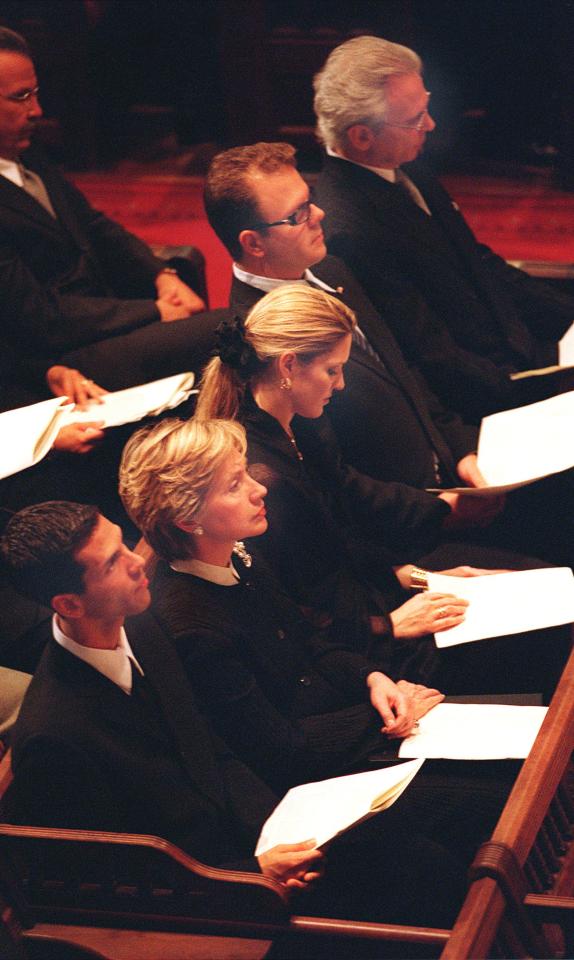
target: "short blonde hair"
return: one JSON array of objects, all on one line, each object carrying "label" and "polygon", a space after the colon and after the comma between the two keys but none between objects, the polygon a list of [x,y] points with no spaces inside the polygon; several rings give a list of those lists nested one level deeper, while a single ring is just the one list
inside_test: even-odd
[{"label": "short blonde hair", "polygon": [[[301,362],[310,362],[317,357],[332,350],[341,339],[352,332],[356,324],[355,313],[339,300],[325,292],[302,282],[282,285],[265,295],[250,311],[245,322],[244,337],[259,362],[259,370],[251,376],[249,382],[256,382],[274,375],[276,361],[283,353],[292,352],[296,354]],[[207,419],[214,417],[232,418],[236,416],[245,390],[245,382],[236,370],[225,363],[218,357],[214,357],[206,367],[201,381],[196,416]]]},{"label": "short blonde hair", "polygon": [[237,423],[223,420],[204,421],[168,419],[149,427],[142,428],[133,435],[125,446],[120,464],[119,491],[127,513],[157,554],[168,561],[188,557],[193,554],[193,541],[189,534],[177,525],[177,521],[188,523],[196,521],[216,474],[231,452],[237,451],[244,455],[246,448],[246,438],[244,428]]},{"label": "short blonde hair", "polygon": [[386,86],[391,76],[422,72],[421,58],[411,49],[378,37],[370,36],[359,36],[342,43],[331,52],[324,66],[314,77],[314,106],[317,119],[317,133],[319,140],[332,149],[343,149],[346,145],[346,132],[351,126],[361,123],[376,129],[383,123],[387,109]]}]

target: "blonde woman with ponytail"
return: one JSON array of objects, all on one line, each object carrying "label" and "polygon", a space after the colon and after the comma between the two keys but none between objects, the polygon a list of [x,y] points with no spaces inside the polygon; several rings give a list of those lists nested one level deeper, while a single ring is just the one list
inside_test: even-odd
[{"label": "blonde woman with ponytail", "polygon": [[[533,646],[533,661],[524,665],[524,677],[518,677],[516,638],[503,638],[471,650],[466,646],[438,651],[431,636],[463,622],[468,603],[450,593],[407,592],[425,585],[426,572],[416,562],[444,540],[444,522],[451,514],[447,495],[436,496],[403,484],[375,480],[342,463],[339,450],[324,410],[344,386],[344,370],[356,328],[355,315],[338,298],[302,282],[278,286],[255,304],[245,321],[238,317],[219,328],[217,352],[203,375],[197,411],[198,418],[235,417],[245,426],[251,474],[266,486],[267,531],[252,544],[295,601],[318,623],[329,623],[335,636],[364,653],[376,650],[392,677],[398,675],[454,693],[540,687],[540,670],[554,682],[558,668],[542,662],[532,633],[519,641]],[[471,577],[489,572],[465,565],[441,572]]]}]

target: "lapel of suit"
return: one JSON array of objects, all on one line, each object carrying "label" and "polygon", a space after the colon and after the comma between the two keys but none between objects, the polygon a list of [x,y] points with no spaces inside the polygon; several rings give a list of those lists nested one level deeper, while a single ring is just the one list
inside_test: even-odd
[{"label": "lapel of suit", "polygon": [[48,192],[53,208],[57,215],[56,221],[47,214],[47,216],[53,227],[60,232],[64,230],[70,235],[81,250],[86,254],[91,254],[91,245],[80,224],[75,210],[70,206],[69,198],[66,189],[67,183],[59,172],[32,152],[29,156],[25,156],[25,165],[41,177]]},{"label": "lapel of suit", "polygon": [[247,284],[233,276],[230,293],[230,309],[245,317],[254,305],[264,296],[264,292],[259,289]]},{"label": "lapel of suit", "polygon": [[[454,473],[455,467],[451,452],[441,433],[435,426],[429,414],[425,401],[421,398],[419,389],[403,357],[399,346],[390,330],[365,295],[364,302],[360,302],[357,296],[349,295],[352,286],[348,281],[339,293],[333,294],[353,310],[362,329],[381,358],[382,364],[360,348],[353,348],[352,355],[354,361],[375,371],[378,376],[392,379],[400,388],[415,412],[430,444],[434,449],[443,467]],[[315,269],[317,276],[336,290],[341,274],[337,258],[326,257]]]},{"label": "lapel of suit", "polygon": [[435,224],[446,239],[465,270],[480,300],[488,307],[495,318],[495,322],[505,332],[508,343],[515,352],[529,358],[533,351],[533,342],[528,328],[518,320],[511,297],[501,296],[501,286],[494,282],[480,255],[480,247],[456,204],[435,178],[429,175],[420,163],[415,163],[405,168],[409,176],[424,195],[431,210]]},{"label": "lapel of suit", "polygon": [[[0,207],[12,210],[20,216],[33,221],[41,228],[51,235],[60,230],[59,224],[38,201],[31,196],[22,188],[13,183],[4,176],[0,176]],[[29,169],[33,169],[31,163]]]},{"label": "lapel of suit", "polygon": [[190,777],[203,793],[220,807],[224,807],[225,803],[212,735],[207,723],[196,706],[192,690],[174,646],[151,613],[144,613],[127,621],[126,630],[134,652],[155,692],[163,708],[164,716],[178,745],[181,759]]}]

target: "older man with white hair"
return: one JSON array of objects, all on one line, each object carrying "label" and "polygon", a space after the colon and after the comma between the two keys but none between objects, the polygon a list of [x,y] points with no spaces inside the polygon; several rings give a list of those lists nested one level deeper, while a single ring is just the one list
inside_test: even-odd
[{"label": "older man with white hair", "polygon": [[318,134],[329,154],[317,185],[317,200],[326,213],[324,228],[330,252],[345,260],[394,332],[408,360],[417,365],[445,404],[477,422],[486,414],[574,387],[571,376],[563,370],[554,378],[537,377],[527,381],[511,381],[511,373],[556,363],[556,344],[574,320],[574,299],[511,267],[475,239],[458,208],[435,178],[417,160],[435,123],[429,111],[430,95],[423,81],[421,60],[413,50],[377,37],[363,36],[351,39],[333,50],[314,82]]}]

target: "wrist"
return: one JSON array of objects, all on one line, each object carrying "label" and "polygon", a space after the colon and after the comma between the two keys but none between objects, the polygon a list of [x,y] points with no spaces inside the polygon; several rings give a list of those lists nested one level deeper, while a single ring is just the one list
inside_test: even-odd
[{"label": "wrist", "polygon": [[410,589],[414,591],[422,591],[428,589],[428,571],[413,565],[410,572]]}]

